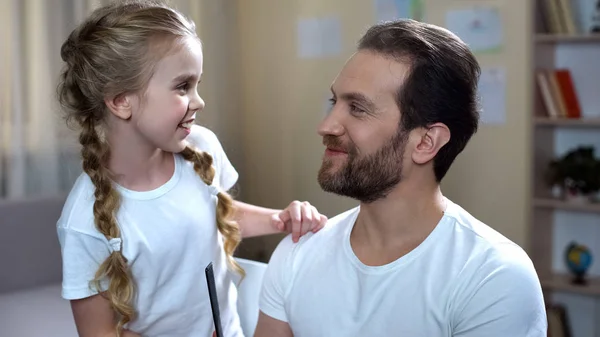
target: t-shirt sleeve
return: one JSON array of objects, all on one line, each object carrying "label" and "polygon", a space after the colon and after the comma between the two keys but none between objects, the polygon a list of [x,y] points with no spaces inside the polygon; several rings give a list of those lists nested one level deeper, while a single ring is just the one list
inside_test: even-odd
[{"label": "t-shirt sleeve", "polygon": [[209,152],[213,157],[213,162],[216,172],[215,178],[220,188],[226,191],[230,190],[235,184],[240,176],[230,161],[223,148],[218,138],[213,131],[198,125],[194,125],[192,128],[192,132],[188,138],[191,144],[199,150]]},{"label": "t-shirt sleeve", "polygon": [[504,247],[501,254],[495,254],[476,271],[457,298],[454,325],[453,337],[477,337],[481,336],[496,337],[516,336],[521,337],[547,337],[547,321],[544,301],[540,283],[533,265],[524,251],[516,247]]},{"label": "t-shirt sleeve", "polygon": [[[98,293],[97,289],[90,283],[94,278],[97,271],[101,263],[103,263],[110,254],[107,243],[100,238],[68,228],[59,225],[57,229],[59,241],[61,247],[63,275],[62,286],[62,297],[69,300],[78,299],[89,297]],[[107,282],[105,281],[100,284],[102,291],[107,289]]]},{"label": "t-shirt sleeve", "polygon": [[266,271],[264,277],[259,302],[259,308],[261,312],[271,317],[284,322],[288,322],[288,319],[285,307],[285,302],[288,292],[292,285],[293,251],[295,247],[290,234],[280,242],[271,257]]}]

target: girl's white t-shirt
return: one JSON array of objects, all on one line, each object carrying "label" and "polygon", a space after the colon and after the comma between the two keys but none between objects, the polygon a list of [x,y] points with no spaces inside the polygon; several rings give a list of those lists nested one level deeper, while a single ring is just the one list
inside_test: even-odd
[{"label": "girl's white t-shirt", "polygon": [[[238,276],[227,268],[222,237],[216,226],[216,197],[194,171],[191,163],[176,154],[174,174],[168,182],[156,189],[145,192],[136,192],[117,186],[123,200],[117,216],[122,236],[122,250],[130,265],[135,287],[134,306],[138,315],[125,327],[146,337],[178,336],[183,337],[211,336],[214,328],[204,269],[212,261],[216,280],[224,336],[230,337],[243,336],[236,308],[237,292],[234,282],[238,281]],[[93,215],[94,187],[89,177],[84,172],[76,181],[67,199],[57,226],[63,261],[62,297],[69,300],[81,299],[98,294],[90,284],[99,266],[111,253],[109,242],[95,227]],[[213,184],[226,191],[236,183],[238,174],[228,159],[215,134],[206,128],[194,125],[188,140],[191,144],[213,156],[216,173]]]}]

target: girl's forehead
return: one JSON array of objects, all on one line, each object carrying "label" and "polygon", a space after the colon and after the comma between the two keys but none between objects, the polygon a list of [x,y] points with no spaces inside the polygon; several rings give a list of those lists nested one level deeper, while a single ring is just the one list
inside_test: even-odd
[{"label": "girl's forehead", "polygon": [[157,76],[168,76],[173,77],[182,75],[180,73],[195,74],[198,78],[202,74],[203,68],[203,53],[200,43],[196,42],[192,42],[190,43],[182,43],[173,47],[169,53],[159,59],[155,67],[155,72]]}]

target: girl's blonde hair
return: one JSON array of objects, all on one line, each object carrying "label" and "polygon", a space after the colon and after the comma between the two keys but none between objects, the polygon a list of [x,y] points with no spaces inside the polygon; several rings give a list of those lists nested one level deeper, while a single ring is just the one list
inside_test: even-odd
[{"label": "girl's blonde hair", "polygon": [[[143,94],[153,73],[153,69],[157,62],[166,55],[179,40],[189,37],[196,38],[195,24],[173,9],[158,1],[119,1],[97,9],[71,33],[61,48],[61,56],[66,65],[62,72],[57,90],[58,99],[66,113],[67,121],[75,121],[81,130],[79,137],[82,149],[83,168],[95,186],[95,201],[93,207],[95,226],[108,240],[121,237],[116,217],[120,204],[120,196],[112,184],[113,179],[107,167],[111,149],[101,135],[103,123],[108,112],[103,99],[126,93]],[[119,336],[123,325],[135,318],[135,310],[131,304],[134,293],[134,284],[127,261],[120,250],[116,250],[100,265],[92,284],[108,298],[118,317],[117,332]],[[229,194],[221,191],[218,196],[216,225],[224,238],[224,247],[230,268],[244,275],[243,271],[233,258],[233,254],[241,239],[239,227],[233,219],[233,201]],[[212,185],[215,174],[212,156],[187,146],[180,154],[188,161],[192,162],[195,171],[207,185]],[[109,280],[108,289],[100,290],[100,280]]]}]

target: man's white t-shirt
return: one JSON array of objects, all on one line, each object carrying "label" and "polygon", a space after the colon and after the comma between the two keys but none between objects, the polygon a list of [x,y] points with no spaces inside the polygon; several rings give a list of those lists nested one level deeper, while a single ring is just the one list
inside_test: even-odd
[{"label": "man's white t-shirt", "polygon": [[260,300],[260,310],[267,315],[289,324],[295,337],[409,336],[414,337],[546,337],[547,325],[544,301],[539,281],[531,261],[521,248],[497,232],[476,219],[459,206],[446,199],[448,203],[444,216],[429,236],[415,249],[391,263],[381,266],[367,266],[358,259],[350,246],[350,234],[361,208],[357,207],[332,218],[322,230],[315,234],[307,234],[295,245],[289,236],[282,240],[271,257],[265,277]]},{"label": "man's white t-shirt", "polygon": [[[134,304],[138,316],[125,327],[146,337],[188,337],[211,336],[214,329],[204,269],[209,263],[213,263],[221,313],[222,326],[227,337],[238,337],[243,336],[236,307],[237,293],[235,285],[232,281],[237,281],[237,275],[227,269],[221,234],[216,230],[216,197],[211,194],[208,187],[193,170],[192,164],[176,154],[174,174],[168,182],[152,191],[136,192],[117,186],[123,202],[116,217],[122,233],[123,253],[128,260],[133,276],[136,291]],[[57,225],[59,241],[62,249],[63,269],[62,296],[69,300],[85,298],[97,294],[90,284],[99,266],[110,254],[109,241],[95,228],[93,215],[94,187],[89,177],[84,173],[76,181],[69,195]],[[238,174],[226,156],[220,143],[213,132],[196,124],[187,140],[192,144],[213,156],[216,173],[213,184],[226,191],[234,185],[238,178]]]}]

